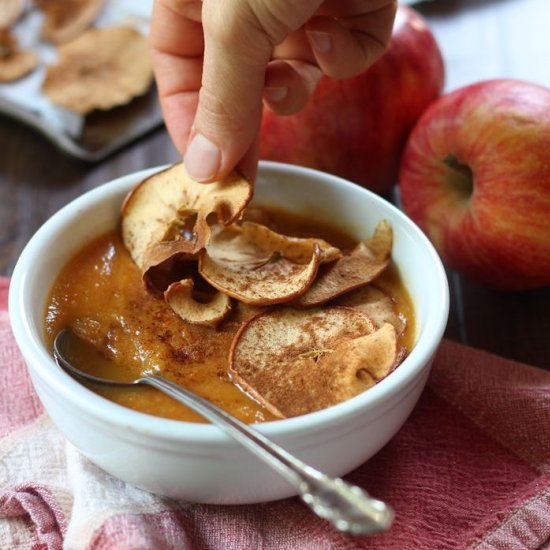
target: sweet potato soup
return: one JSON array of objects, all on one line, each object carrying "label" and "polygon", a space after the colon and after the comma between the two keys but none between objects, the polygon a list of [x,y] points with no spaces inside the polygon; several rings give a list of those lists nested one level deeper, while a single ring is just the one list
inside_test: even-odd
[{"label": "sweet potato soup", "polygon": [[[133,379],[144,373],[158,373],[198,393],[247,423],[255,423],[277,418],[250,392],[245,392],[230,376],[228,357],[233,339],[243,323],[263,309],[237,302],[230,314],[216,327],[197,326],[185,322],[169,308],[163,297],[146,291],[140,271],[132,260],[117,231],[113,230],[90,243],[69,261],[56,280],[47,306],[45,327],[50,346],[59,330],[69,326],[81,339],[82,345],[75,343],[67,350],[72,359],[81,369],[103,377],[121,380]],[[152,388],[145,387],[125,388],[108,388],[87,384],[90,389],[110,400],[138,411],[168,418],[203,423],[202,418],[189,409]],[[268,220],[267,226],[286,235],[321,238],[342,250],[350,250],[358,243],[334,227],[272,208],[255,209],[247,215]],[[401,327],[397,334],[397,342],[403,356],[413,347],[415,333],[414,315],[411,300],[392,261],[388,268],[369,285],[380,290],[391,299],[396,321]],[[90,344],[97,350],[98,354],[90,354]]]}]

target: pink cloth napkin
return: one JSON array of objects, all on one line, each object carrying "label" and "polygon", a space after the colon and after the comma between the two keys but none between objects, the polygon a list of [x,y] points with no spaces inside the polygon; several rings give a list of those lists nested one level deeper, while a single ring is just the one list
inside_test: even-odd
[{"label": "pink cloth napkin", "polygon": [[10,330],[6,311],[7,281],[0,279],[0,548],[69,549],[165,549],[176,548],[211,549],[349,549],[353,548],[408,549],[455,549],[459,548],[494,549],[545,548],[550,542],[550,373],[446,341],[442,344],[426,389],[413,413],[398,434],[376,456],[346,477],[392,505],[396,511],[396,520],[390,532],[370,538],[353,538],[336,532],[324,522],[314,517],[298,498],[258,505],[232,506],[201,505],[160,498],[122,483],[98,469],[67,443],[44,413],[31,385]]}]

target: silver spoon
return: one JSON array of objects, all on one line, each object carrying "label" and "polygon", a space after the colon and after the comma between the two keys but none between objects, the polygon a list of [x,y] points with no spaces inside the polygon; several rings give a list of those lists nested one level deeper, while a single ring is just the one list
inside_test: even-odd
[{"label": "silver spoon", "polygon": [[64,329],[57,334],[53,345],[54,357],[58,365],[70,374],[88,381],[109,386],[128,387],[143,384],[154,387],[187,406],[220,428],[263,461],[277,471],[296,488],[300,496],[316,515],[329,521],[340,531],[356,535],[375,534],[387,530],[392,524],[394,513],[391,507],[379,500],[372,498],[361,488],[351,485],[339,478],[332,478],[307,465],[268,439],[263,435],[205,399],[159,375],[149,374],[128,382],[114,381],[94,376],[80,370],[70,363],[66,357],[66,346],[68,339],[77,337],[68,329]]}]

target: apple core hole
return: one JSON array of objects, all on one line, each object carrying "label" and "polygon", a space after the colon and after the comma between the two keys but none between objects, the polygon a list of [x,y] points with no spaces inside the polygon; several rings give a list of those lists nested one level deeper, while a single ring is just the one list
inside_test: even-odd
[{"label": "apple core hole", "polygon": [[453,154],[449,154],[444,158],[443,162],[450,170],[450,176],[448,181],[459,197],[465,200],[469,199],[472,195],[474,187],[473,184],[473,173],[470,167],[466,164],[462,162]]}]

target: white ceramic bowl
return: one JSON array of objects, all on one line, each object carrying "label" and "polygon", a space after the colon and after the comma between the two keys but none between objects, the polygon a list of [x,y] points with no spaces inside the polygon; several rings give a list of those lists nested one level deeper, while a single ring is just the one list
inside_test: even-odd
[{"label": "white ceramic bowl", "polygon": [[[44,341],[44,314],[49,292],[59,271],[72,255],[91,240],[115,226],[123,197],[133,185],[159,169],[155,168],[126,176],[92,190],[67,205],[45,223],[28,243],[15,268],[10,288],[9,307],[12,327],[37,392],[46,410],[60,430],[84,455],[111,474],[143,489],[166,496],[210,503],[247,503],[267,501],[290,496],[296,493],[280,476],[242,448],[215,426],[174,421],[142,414],[108,401],[85,388],[56,366]],[[414,302],[418,330],[416,345],[404,362],[385,379],[359,396],[330,408],[304,416],[258,425],[257,429],[304,461],[331,475],[343,476],[370,458],[399,430],[413,408],[425,385],[433,356],[442,337],[448,316],[448,287],[444,270],[437,254],[422,232],[398,209],[365,189],[333,176],[293,166],[263,162],[260,167],[255,193],[255,202],[279,205],[291,210],[314,212],[319,219],[336,220],[348,231],[360,239],[369,237],[379,220],[388,218],[394,229],[394,257]]]}]

